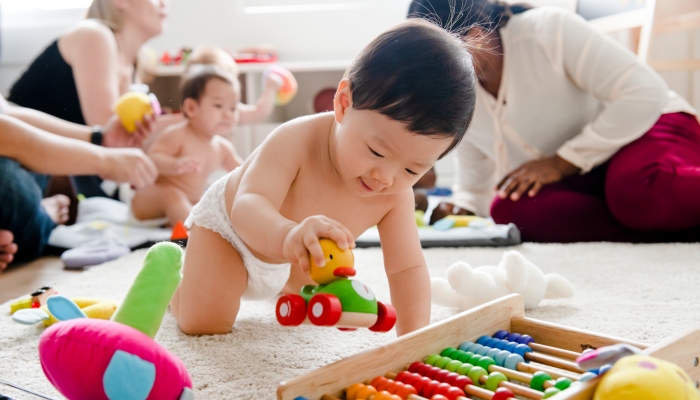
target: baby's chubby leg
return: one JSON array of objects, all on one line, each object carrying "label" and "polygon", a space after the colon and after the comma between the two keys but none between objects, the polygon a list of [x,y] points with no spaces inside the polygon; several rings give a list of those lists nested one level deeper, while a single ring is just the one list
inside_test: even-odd
[{"label": "baby's chubby leg", "polygon": [[290,268],[290,276],[281,293],[288,294],[298,294],[303,286],[308,285],[318,285],[310,278],[309,274],[303,272],[302,268],[297,264],[292,264]]},{"label": "baby's chubby leg", "polygon": [[191,229],[183,266],[183,278],[171,301],[171,310],[183,332],[190,335],[217,334],[225,334],[230,332],[239,310],[241,297],[247,287],[248,274],[240,255],[234,247],[217,233],[194,224]]},{"label": "baby's chubby leg", "polygon": [[155,184],[137,192],[132,201],[131,207],[133,215],[140,220],[146,220],[167,217],[171,226],[173,226],[179,221],[184,221],[188,216],[193,206],[184,192],[176,187],[160,184]]}]

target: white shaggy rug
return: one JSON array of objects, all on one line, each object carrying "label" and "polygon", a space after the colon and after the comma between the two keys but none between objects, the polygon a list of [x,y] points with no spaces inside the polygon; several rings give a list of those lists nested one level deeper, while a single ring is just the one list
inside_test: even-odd
[{"label": "white shaggy rug", "polygon": [[[696,244],[673,244],[641,245],[595,243],[589,244],[558,245],[525,244],[516,248],[546,272],[557,272],[571,280],[578,292],[576,298],[557,301],[544,301],[538,309],[527,311],[528,316],[566,325],[642,341],[654,342],[692,326],[700,326],[700,246]],[[179,331],[171,315],[167,313],[156,340],[182,359],[192,375],[197,399],[273,399],[279,382],[361,351],[395,339],[395,333],[377,334],[364,330],[345,332],[317,327],[282,328],[275,322],[274,301],[244,302],[232,333],[220,336],[188,337]],[[11,322],[8,305],[3,305],[0,311],[0,377],[40,392],[60,397],[43,376],[38,360],[37,343],[43,328],[19,325]],[[145,251],[139,251],[119,260],[91,269],[58,288],[66,296],[81,296],[121,300],[139,269]],[[496,248],[463,248],[459,249],[428,249],[425,253],[432,276],[444,276],[446,268],[456,260],[465,260],[474,266],[498,263],[504,250]],[[370,284],[380,300],[388,301],[388,288],[382,267],[382,257],[379,249],[355,250],[358,279]],[[431,320],[436,321],[454,314],[455,310],[434,306]],[[0,392],[21,399],[35,398],[0,385]]]}]

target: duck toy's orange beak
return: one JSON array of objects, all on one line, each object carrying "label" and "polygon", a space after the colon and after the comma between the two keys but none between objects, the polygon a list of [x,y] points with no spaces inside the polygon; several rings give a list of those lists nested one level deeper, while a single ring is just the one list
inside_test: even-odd
[{"label": "duck toy's orange beak", "polygon": [[339,277],[348,277],[355,276],[357,271],[353,268],[349,267],[339,267],[334,270],[333,275]]}]

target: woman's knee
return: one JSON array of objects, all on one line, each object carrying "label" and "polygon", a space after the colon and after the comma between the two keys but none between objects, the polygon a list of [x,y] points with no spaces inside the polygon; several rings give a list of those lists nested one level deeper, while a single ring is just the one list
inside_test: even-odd
[{"label": "woman's knee", "polygon": [[11,231],[14,236],[14,240],[18,247],[18,251],[15,257],[15,261],[20,262],[30,261],[37,258],[41,255],[55,224],[45,212],[41,206],[41,191],[33,177],[14,160],[0,157],[0,228]]},{"label": "woman's knee", "polygon": [[676,174],[675,168],[672,164],[661,161],[651,162],[635,171],[618,171],[613,164],[610,169],[606,181],[606,201],[613,216],[624,225],[632,229],[645,231],[666,230],[673,230],[680,216],[676,215],[679,210],[674,205],[677,200],[676,195],[683,195],[674,192],[673,181]]},{"label": "woman's knee", "polygon": [[520,201],[513,201],[509,199],[502,199],[496,196],[491,205],[490,214],[495,223],[500,224],[516,223],[518,215],[522,214],[520,210],[524,200]]}]

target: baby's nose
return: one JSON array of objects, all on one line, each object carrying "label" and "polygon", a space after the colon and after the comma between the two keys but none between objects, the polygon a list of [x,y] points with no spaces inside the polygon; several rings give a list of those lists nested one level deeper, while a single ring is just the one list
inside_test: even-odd
[{"label": "baby's nose", "polygon": [[393,179],[391,174],[387,171],[378,168],[373,171],[371,177],[381,183],[383,185],[387,187],[391,186],[392,182],[393,184]]}]

